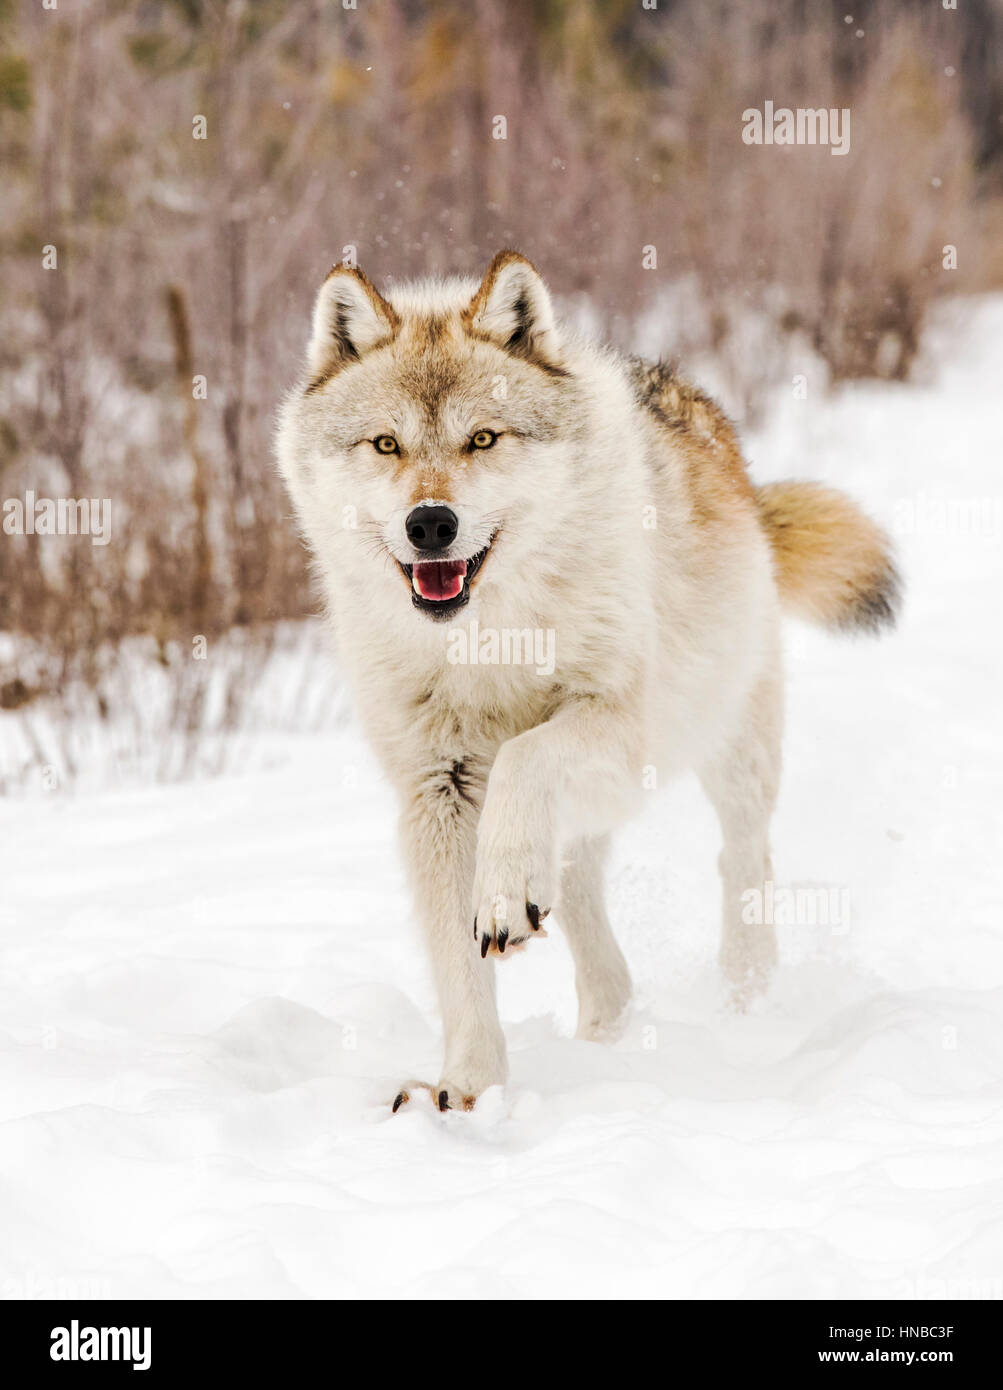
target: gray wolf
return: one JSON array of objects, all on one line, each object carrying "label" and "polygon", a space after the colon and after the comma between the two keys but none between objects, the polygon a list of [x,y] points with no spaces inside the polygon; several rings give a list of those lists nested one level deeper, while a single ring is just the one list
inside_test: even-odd
[{"label": "gray wolf", "polygon": [[[470,1107],[484,1090],[507,1080],[506,1048],[495,1004],[494,964],[540,936],[552,908],[571,945],[579,1006],[578,1035],[592,1040],[614,1035],[630,1000],[629,972],[607,919],[602,864],[610,833],[640,806],[650,785],[695,769],[721,823],[723,914],[720,960],[736,1004],[763,989],[777,955],[773,927],[743,922],[742,894],[771,880],[768,833],[780,772],[782,709],[780,618],[784,609],[834,630],[875,630],[893,622],[900,587],[885,536],[846,497],[823,486],[794,482],[755,487],[748,476],[733,427],[715,403],[664,366],[621,356],[560,326],[542,277],[518,252],[502,251],[482,279],[401,284],[381,295],[361,270],[336,265],[316,297],[304,375],[280,409],[277,458],[319,575],[337,645],[365,730],[398,795],[403,850],[441,1001],[446,1051],[440,1075],[430,1087],[441,1109]],[[553,660],[454,660],[456,629],[477,622],[479,658],[485,633],[554,633]],[[419,1082],[398,1088],[395,1110]]]}]

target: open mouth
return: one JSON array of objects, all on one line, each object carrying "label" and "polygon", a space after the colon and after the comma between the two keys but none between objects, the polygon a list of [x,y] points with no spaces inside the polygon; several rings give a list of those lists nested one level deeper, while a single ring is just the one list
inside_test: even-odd
[{"label": "open mouth", "polygon": [[411,585],[413,605],[434,618],[448,618],[469,601],[471,582],[480,569],[493,543],[494,536],[487,546],[467,560],[428,560],[407,564],[397,562]]}]

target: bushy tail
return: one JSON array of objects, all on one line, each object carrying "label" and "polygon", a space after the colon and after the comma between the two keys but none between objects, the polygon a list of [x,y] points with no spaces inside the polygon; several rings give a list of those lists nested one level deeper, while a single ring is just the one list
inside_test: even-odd
[{"label": "bushy tail", "polygon": [[791,613],[831,629],[876,631],[894,625],[900,598],[900,582],[886,534],[840,492],[811,482],[778,482],[755,489],[761,518],[772,547],[781,602]]}]

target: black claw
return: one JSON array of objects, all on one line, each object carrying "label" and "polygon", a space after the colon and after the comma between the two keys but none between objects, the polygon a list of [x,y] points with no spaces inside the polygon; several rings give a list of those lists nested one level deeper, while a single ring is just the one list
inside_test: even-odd
[{"label": "black claw", "polygon": [[504,954],[509,935],[508,930],[503,928],[498,934],[497,939],[497,946],[500,954]]},{"label": "black claw", "polygon": [[475,916],[473,927],[473,934],[475,941],[477,938],[477,917]]},{"label": "black claw", "polygon": [[481,942],[481,954],[483,960],[486,956],[490,946],[490,936],[486,933],[482,935]]},{"label": "black claw", "polygon": [[535,931],[539,930],[540,922],[540,911],[538,905],[531,903],[526,903],[526,912],[533,930]]},{"label": "black claw", "polygon": [[448,1093],[445,1089],[439,1092],[438,1101],[438,1107],[440,1112],[444,1112],[450,1108],[448,1101]]},{"label": "black claw", "polygon": [[392,1113],[396,1114],[398,1110],[405,1101],[405,1093],[401,1092],[397,1096],[393,1103],[392,1109]]}]

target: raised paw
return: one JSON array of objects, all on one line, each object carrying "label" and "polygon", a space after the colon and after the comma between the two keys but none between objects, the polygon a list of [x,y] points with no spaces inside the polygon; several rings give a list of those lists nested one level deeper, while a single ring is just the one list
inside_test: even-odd
[{"label": "raised paw", "polygon": [[490,928],[481,928],[479,917],[474,920],[474,939],[479,942],[482,960],[489,954],[497,956],[511,955],[524,948],[527,942],[535,937],[544,937],[548,935],[542,924],[549,914],[550,908],[540,909],[537,904],[528,902],[524,903],[524,912],[515,923],[511,921],[506,900],[502,900],[489,915]]},{"label": "raised paw", "polygon": [[559,864],[549,791],[521,769],[514,769],[513,758],[505,753],[519,744],[518,738],[502,746],[490,775],[487,794],[478,825],[471,912],[482,957],[507,955],[543,932],[541,924],[555,903],[559,881]]}]

